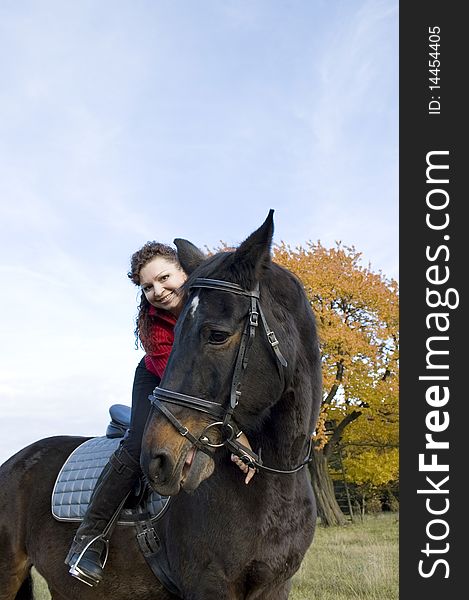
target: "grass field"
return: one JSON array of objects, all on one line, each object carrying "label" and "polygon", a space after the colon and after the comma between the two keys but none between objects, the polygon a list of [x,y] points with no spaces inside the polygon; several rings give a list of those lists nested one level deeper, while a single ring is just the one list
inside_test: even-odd
[{"label": "grass field", "polygon": [[[306,556],[300,569],[294,578],[290,600],[398,600],[398,514],[383,513],[377,516],[367,516],[363,523],[358,523],[339,528],[328,528],[318,527],[314,541]],[[50,596],[43,580],[36,575],[35,580],[35,600],[49,600]]]},{"label": "grass field", "polygon": [[366,516],[364,522],[353,524],[340,528],[328,528],[318,527],[313,543],[294,579],[290,600],[398,600],[398,515],[394,513],[383,513],[376,516]]}]

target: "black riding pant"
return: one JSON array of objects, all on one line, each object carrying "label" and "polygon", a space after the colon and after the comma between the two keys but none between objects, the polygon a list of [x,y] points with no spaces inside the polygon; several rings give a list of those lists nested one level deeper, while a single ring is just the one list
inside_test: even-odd
[{"label": "black riding pant", "polygon": [[148,370],[145,365],[144,359],[142,359],[136,368],[132,392],[132,403],[130,428],[121,444],[136,461],[140,460],[141,445],[144,428],[151,408],[151,404],[148,397],[156,386],[160,383],[160,378]]}]

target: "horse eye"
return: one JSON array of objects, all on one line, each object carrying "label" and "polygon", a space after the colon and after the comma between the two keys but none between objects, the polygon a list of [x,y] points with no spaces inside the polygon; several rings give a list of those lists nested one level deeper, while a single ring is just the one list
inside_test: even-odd
[{"label": "horse eye", "polygon": [[208,339],[209,343],[214,344],[222,344],[228,339],[229,335],[227,332],[212,330],[214,331],[211,331]]}]

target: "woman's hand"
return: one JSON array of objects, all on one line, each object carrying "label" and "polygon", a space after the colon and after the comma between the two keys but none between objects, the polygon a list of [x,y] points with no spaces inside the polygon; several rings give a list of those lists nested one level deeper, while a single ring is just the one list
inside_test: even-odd
[{"label": "woman's hand", "polygon": [[[231,459],[246,475],[245,484],[248,484],[254,476],[256,472],[255,468],[250,467],[243,462],[239,457],[232,453]],[[237,439],[241,444],[249,449],[252,449],[250,444],[246,436],[242,433]]]}]

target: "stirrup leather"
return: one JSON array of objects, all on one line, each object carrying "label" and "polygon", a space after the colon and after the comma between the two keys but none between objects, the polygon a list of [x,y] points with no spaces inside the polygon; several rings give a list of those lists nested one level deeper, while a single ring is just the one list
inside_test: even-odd
[{"label": "stirrup leather", "polygon": [[100,583],[100,580],[93,577],[81,569],[79,564],[84,554],[90,547],[93,544],[97,541],[103,542],[105,547],[105,552],[104,559],[102,563],[102,568],[104,569],[108,558],[109,550],[109,540],[104,538],[102,534],[91,539],[86,545],[80,553],[78,557],[69,570],[69,572],[72,576],[89,586],[93,587]]}]

